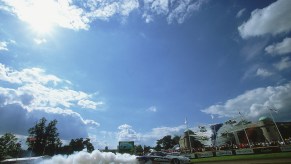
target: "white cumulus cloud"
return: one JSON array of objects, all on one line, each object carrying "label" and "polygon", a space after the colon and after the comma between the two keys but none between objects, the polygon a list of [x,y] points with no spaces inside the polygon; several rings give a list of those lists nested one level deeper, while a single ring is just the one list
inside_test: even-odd
[{"label": "white cumulus cloud", "polygon": [[102,106],[104,103],[100,101],[101,102],[95,102],[90,100],[84,99],[82,99],[78,101],[78,105],[82,107],[80,108],[95,109],[99,106]]},{"label": "white cumulus cloud", "polygon": [[171,3],[171,11],[167,17],[168,23],[172,23],[176,20],[177,22],[181,24],[182,23],[188,18],[196,11],[199,11],[201,7],[206,1],[204,0],[198,0],[193,2],[192,0],[178,1],[180,0],[176,1],[172,0]]},{"label": "white cumulus cloud", "polygon": [[[49,120],[58,119],[58,127],[61,137],[68,139],[88,136],[87,128],[96,128],[100,126],[100,124],[93,120],[84,119],[80,114],[68,108],[74,107],[94,109],[103,104],[102,102],[95,102],[90,99],[94,96],[81,91],[76,91],[67,87],[69,86],[59,87],[59,84],[65,85],[70,83],[54,75],[46,74],[45,70],[38,68],[28,68],[18,71],[10,68],[0,63],[0,81],[10,84],[5,87],[0,87],[0,134],[12,130],[13,133],[25,135],[27,134],[27,129],[31,127],[39,118],[44,117]],[[18,121],[14,121],[16,117]]]},{"label": "white cumulus cloud", "polygon": [[42,44],[46,43],[48,41],[46,39],[42,38],[36,38],[35,37],[34,42],[39,45]]},{"label": "white cumulus cloud", "polygon": [[128,17],[131,12],[139,7],[139,3],[138,0],[132,0],[116,1],[96,0],[91,0],[86,3],[85,6],[89,7],[90,11],[86,13],[86,15],[89,19],[93,20],[96,19],[107,20],[115,15],[120,14],[121,16]]},{"label": "white cumulus cloud", "polygon": [[81,8],[73,4],[72,0],[58,0],[60,1],[44,0],[40,1],[36,0],[28,0],[24,1],[12,0],[2,0],[5,4],[6,10],[16,15],[22,21],[26,22],[34,28],[41,29],[48,28],[55,25],[60,27],[72,29],[76,30],[81,29],[88,29],[88,25],[89,21],[85,15],[85,11]]},{"label": "white cumulus cloud", "polygon": [[1,50],[4,51],[8,51],[7,44],[8,46],[8,43],[4,41],[0,41],[0,52]]},{"label": "white cumulus cloud", "polygon": [[151,112],[157,112],[157,108],[154,106],[149,107],[146,111]]},{"label": "white cumulus cloud", "polygon": [[291,11],[290,13],[291,7],[291,1],[289,0],[279,0],[262,9],[257,9],[253,11],[252,11],[250,19],[242,24],[242,25],[238,27],[238,29],[242,38],[246,38],[254,36],[261,36],[266,34],[270,34],[275,35],[281,33],[285,33],[290,31],[291,29]]},{"label": "white cumulus cloud", "polygon": [[246,8],[242,8],[244,9],[239,10],[236,16],[238,18],[240,18],[246,10]]},{"label": "white cumulus cloud", "polygon": [[273,73],[263,68],[258,68],[256,74],[257,76],[266,77],[274,75],[273,74]]},{"label": "white cumulus cloud", "polygon": [[267,109],[268,106],[273,106],[277,108],[280,112],[275,116],[281,121],[286,120],[290,120],[291,92],[291,84],[290,82],[286,84],[279,86],[271,86],[263,88],[259,88],[248,91],[234,98],[228,100],[222,104],[214,105],[207,107],[201,111],[208,114],[217,115],[220,117],[234,117],[238,116],[238,112],[240,111],[245,114],[247,119],[257,119],[262,116],[268,114]]},{"label": "white cumulus cloud", "polygon": [[[52,0],[45,0],[41,1],[37,0],[28,0],[24,1],[12,0],[2,0],[4,4],[0,8],[1,9],[9,12],[14,14],[21,20],[29,24],[33,28],[37,30],[41,30],[45,31],[54,26],[57,26],[70,29],[77,30],[85,30],[89,29],[91,23],[96,19],[107,20],[117,14],[126,17],[134,10],[138,8],[139,4],[138,0],[109,1],[105,0],[89,0],[83,3],[76,3],[70,0],[60,0],[56,1]],[[35,42],[39,43],[40,39]]]},{"label": "white cumulus cloud", "polygon": [[[100,136],[98,138],[94,139],[94,143],[95,143],[100,146],[98,147],[104,148],[104,146],[108,146],[114,148],[118,145],[115,144],[119,142],[117,141],[133,141],[137,144],[146,145],[150,145],[154,146],[156,144],[156,140],[160,139],[167,135],[169,135],[173,136],[177,135],[179,136],[183,134],[186,129],[186,125],[181,125],[172,127],[164,126],[153,128],[146,132],[139,132],[132,127],[132,126],[127,124],[123,124],[118,127],[118,132],[101,131],[98,136]],[[108,143],[108,139],[110,139],[110,143]],[[196,130],[192,128],[191,130]],[[104,140],[107,139],[107,141]]]},{"label": "white cumulus cloud", "polygon": [[283,57],[280,62],[276,63],[274,63],[275,68],[276,68],[281,71],[287,69],[291,67],[291,62],[290,57]]},{"label": "white cumulus cloud", "polygon": [[[76,30],[87,30],[90,28],[90,24],[96,20],[108,20],[117,16],[121,17],[123,21],[134,11],[141,11],[136,14],[141,13],[141,17],[148,23],[153,21],[158,16],[162,16],[166,18],[169,23],[182,23],[195,12],[200,10],[201,6],[209,0],[167,0],[115,0],[88,0],[79,2],[68,0],[60,0],[56,1],[52,0],[45,0],[41,1],[37,0],[27,0],[23,1],[13,0],[2,0],[3,4],[0,4],[0,10],[14,14],[21,20],[29,24],[34,29],[39,32],[49,31],[54,26]],[[44,42],[40,40],[36,40],[37,45]]]},{"label": "white cumulus cloud", "polygon": [[[187,126],[184,125],[179,125],[181,126],[171,127],[167,127],[165,126],[153,128],[150,132],[147,132],[141,135],[141,140],[145,142],[151,141],[155,141],[162,138],[163,137],[167,135],[169,135],[173,136],[178,135],[178,136],[182,135]],[[152,142],[151,144],[153,144]]]},{"label": "white cumulus cloud", "polygon": [[291,38],[287,38],[289,37],[285,38],[282,42],[273,44],[266,47],[265,50],[268,53],[272,55],[282,55],[286,54],[291,53]]},{"label": "white cumulus cloud", "polygon": [[[11,69],[0,63],[0,80],[12,83],[14,83],[22,85],[15,89],[15,92],[24,93],[28,94],[33,96],[34,98],[30,105],[30,108],[44,107],[48,106],[53,107],[63,107],[70,108],[68,107],[78,106],[82,108],[92,109],[96,109],[104,104],[100,101],[96,102],[89,99],[93,96],[81,91],[77,91],[70,89],[66,87],[64,88],[59,88],[55,86],[62,82],[66,84],[68,82],[54,75],[46,74],[44,69],[36,68],[24,69],[20,71]],[[50,87],[48,84],[50,83],[54,84],[54,87]]]},{"label": "white cumulus cloud", "polygon": [[134,130],[131,128],[133,127],[127,124],[122,124],[124,125],[121,125],[118,127],[119,131],[117,133],[117,140],[120,141],[139,141],[140,139],[140,134],[139,134]]},{"label": "white cumulus cloud", "polygon": [[207,0],[195,0],[197,1],[190,0],[186,0],[182,1],[178,0],[144,0],[144,7],[143,5],[144,10],[143,19],[144,17],[146,23],[152,22],[154,20],[154,16],[158,15],[165,16],[167,20],[168,23],[172,23],[176,22],[178,23],[182,23],[194,13],[200,10],[201,6],[207,2]]},{"label": "white cumulus cloud", "polygon": [[25,83],[35,83],[46,84],[50,82],[51,82],[54,84],[56,84],[62,81],[61,79],[56,76],[52,75],[46,75],[44,70],[39,68],[36,68],[24,69],[20,71],[17,71],[10,68],[0,63],[0,80],[9,82],[10,83],[22,84]]}]

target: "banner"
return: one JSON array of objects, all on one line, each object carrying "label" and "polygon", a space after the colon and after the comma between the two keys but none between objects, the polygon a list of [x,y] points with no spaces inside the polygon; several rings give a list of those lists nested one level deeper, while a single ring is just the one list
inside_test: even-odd
[{"label": "banner", "polygon": [[253,149],[248,148],[246,149],[241,149],[235,150],[235,154],[237,155],[250,154],[254,154],[254,153]]},{"label": "banner", "polygon": [[278,148],[280,147],[268,147],[262,148],[263,147],[259,148],[255,148],[253,149],[255,154],[260,154],[273,153],[280,152],[282,151]]},{"label": "banner", "polygon": [[196,153],[197,157],[199,158],[212,157],[213,157],[213,153],[211,152],[203,152],[199,153]]},{"label": "banner", "polygon": [[232,151],[230,150],[221,150],[215,153],[219,153],[221,157],[222,156],[233,155]]},{"label": "banner", "polygon": [[118,147],[118,152],[121,153],[128,153],[130,154],[134,153],[134,141],[120,141]]},{"label": "banner", "polygon": [[285,145],[287,146],[281,146],[280,148],[282,152],[287,152],[291,151],[291,146],[289,145]]}]

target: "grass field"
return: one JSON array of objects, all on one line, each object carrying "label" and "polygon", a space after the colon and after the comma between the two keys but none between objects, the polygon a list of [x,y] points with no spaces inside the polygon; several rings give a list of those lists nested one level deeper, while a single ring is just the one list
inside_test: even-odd
[{"label": "grass field", "polygon": [[282,158],[291,158],[291,152],[283,152],[281,153],[260,154],[244,155],[222,156],[218,157],[201,158],[197,159],[192,159],[191,162],[193,163],[206,162],[223,161],[229,161],[240,160],[257,159],[265,159]]}]

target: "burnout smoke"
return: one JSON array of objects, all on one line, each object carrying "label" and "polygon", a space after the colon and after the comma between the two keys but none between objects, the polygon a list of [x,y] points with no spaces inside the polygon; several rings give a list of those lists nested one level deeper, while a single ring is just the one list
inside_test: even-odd
[{"label": "burnout smoke", "polygon": [[80,152],[67,156],[62,155],[58,155],[54,156],[50,159],[40,162],[40,164],[137,164],[136,156],[127,154],[116,154],[109,152],[101,152],[98,150],[96,150],[91,153],[84,152]]}]

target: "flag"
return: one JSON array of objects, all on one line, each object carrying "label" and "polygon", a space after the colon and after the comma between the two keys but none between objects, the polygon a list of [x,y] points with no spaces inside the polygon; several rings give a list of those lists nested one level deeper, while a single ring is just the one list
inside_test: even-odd
[{"label": "flag", "polygon": [[187,124],[187,118],[185,116],[185,122],[184,122],[186,126]]},{"label": "flag", "polygon": [[214,115],[211,115],[211,118],[214,119]]}]

